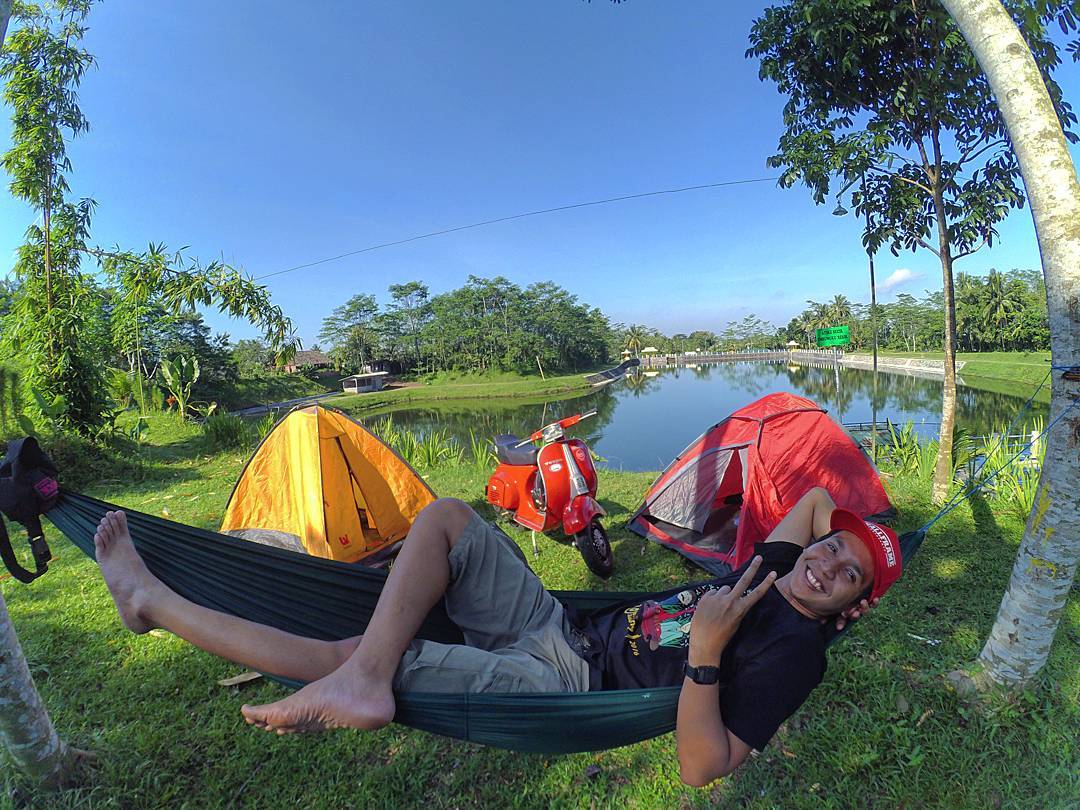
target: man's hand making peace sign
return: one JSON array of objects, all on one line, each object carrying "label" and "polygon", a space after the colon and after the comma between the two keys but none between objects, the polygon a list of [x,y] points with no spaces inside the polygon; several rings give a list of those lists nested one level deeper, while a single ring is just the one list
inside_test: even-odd
[{"label": "man's hand making peace sign", "polygon": [[726,586],[710,591],[703,595],[697,604],[691,626],[689,660],[691,666],[718,666],[724,649],[750,608],[766,594],[776,578],[776,572],[772,571],[752,591],[746,592],[761,564],[762,558],[756,555],[733,588]]}]

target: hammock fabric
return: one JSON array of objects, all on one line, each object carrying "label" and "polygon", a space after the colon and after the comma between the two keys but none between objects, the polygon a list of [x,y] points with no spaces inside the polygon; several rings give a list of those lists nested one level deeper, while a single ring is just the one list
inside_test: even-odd
[{"label": "hammock fabric", "polygon": [[[308,637],[334,641],[364,632],[387,576],[384,571],[299,554],[192,527],[125,509],[134,543],[151,571],[178,594],[203,606]],[[680,686],[643,690],[545,694],[482,694],[398,693],[395,721],[425,731],[510,750],[553,754],[602,750],[630,744],[674,730]],[[94,557],[93,534],[106,511],[123,508],[64,490],[58,502],[45,516],[86,555]],[[562,603],[584,611],[598,610],[617,603],[648,598],[645,592],[551,591]],[[417,637],[448,643],[462,643],[462,634],[439,605],[428,615]],[[908,561],[922,542],[924,531],[901,537],[902,556]],[[302,684],[274,678],[294,689]]]}]

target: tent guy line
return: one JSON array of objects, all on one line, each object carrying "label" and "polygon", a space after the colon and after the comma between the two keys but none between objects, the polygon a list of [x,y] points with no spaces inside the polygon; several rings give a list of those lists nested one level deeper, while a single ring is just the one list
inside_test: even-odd
[{"label": "tent guy line", "polygon": [[255,282],[273,277],[333,262],[344,258],[429,238],[514,220],[546,214],[655,196],[667,195],[737,185],[751,184],[779,180],[778,176],[728,181],[646,192],[560,206],[515,214],[435,231],[393,241],[377,244],[283,269],[255,277]]}]

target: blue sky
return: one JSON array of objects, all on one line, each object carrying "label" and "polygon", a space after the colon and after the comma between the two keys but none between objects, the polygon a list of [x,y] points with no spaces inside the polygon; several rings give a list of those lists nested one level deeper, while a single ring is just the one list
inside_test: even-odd
[{"label": "blue sky", "polygon": [[[764,3],[549,1],[543,3],[459,2],[143,2],[111,0],[93,8],[86,45],[99,59],[79,93],[93,129],[71,145],[73,193],[97,199],[94,242],[143,249],[148,241],[190,246],[193,255],[232,262],[256,276],[370,245],[529,210],[674,187],[773,176],[765,166],[780,133],[781,96],[757,79],[757,64],[744,58],[750,23]],[[869,292],[857,221],[831,216],[832,205],[815,207],[805,189],[780,190],[772,182],[649,198],[519,220],[375,251],[266,281],[308,345],[331,309],[359,291],[386,300],[387,285],[419,278],[436,293],[461,285],[468,275],[506,276],[519,284],[553,280],[621,322],[644,322],[668,332],[714,329],[750,313],[784,324],[811,297],[822,301],[838,293],[868,301]],[[1025,208],[1002,225],[1000,244],[957,265],[964,272],[1040,266],[1030,216]],[[902,269],[913,277],[893,292],[940,288],[940,269],[933,255],[878,255],[879,281]],[[0,194],[0,255],[11,258],[32,213]],[[1080,68],[1068,61],[1058,73],[1067,97],[1080,104]],[[254,335],[252,328],[213,313],[206,320],[236,338]],[[5,111],[0,148],[6,148],[9,128]]]}]

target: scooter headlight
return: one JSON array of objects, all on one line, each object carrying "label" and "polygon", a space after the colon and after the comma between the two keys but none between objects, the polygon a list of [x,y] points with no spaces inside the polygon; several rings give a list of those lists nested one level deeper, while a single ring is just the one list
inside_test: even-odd
[{"label": "scooter headlight", "polygon": [[565,434],[563,428],[557,423],[556,423],[545,426],[542,430],[542,438],[545,443],[550,443],[562,439]]}]

